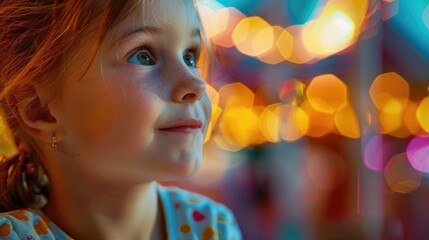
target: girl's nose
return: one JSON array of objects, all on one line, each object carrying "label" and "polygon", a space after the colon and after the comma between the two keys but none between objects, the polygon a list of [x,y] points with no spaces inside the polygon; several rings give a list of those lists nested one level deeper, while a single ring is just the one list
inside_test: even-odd
[{"label": "girl's nose", "polygon": [[183,103],[193,103],[201,99],[203,96],[206,89],[206,83],[198,77],[196,76],[185,74],[187,75],[181,78],[183,79],[178,79],[172,93],[172,99],[174,102]]}]

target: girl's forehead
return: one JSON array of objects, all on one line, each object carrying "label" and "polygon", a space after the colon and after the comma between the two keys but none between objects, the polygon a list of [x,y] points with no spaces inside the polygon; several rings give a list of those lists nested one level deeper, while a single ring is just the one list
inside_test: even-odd
[{"label": "girl's forehead", "polygon": [[192,0],[144,0],[137,2],[119,23],[111,29],[112,38],[119,37],[134,29],[146,27],[153,27],[167,31],[175,30],[179,31],[189,32],[188,28],[192,30],[200,28],[200,23],[197,12]]},{"label": "girl's forehead", "polygon": [[138,25],[152,26],[160,28],[171,27],[180,24],[190,25],[193,29],[200,24],[198,19],[196,10],[192,0],[142,0],[137,3],[119,24],[119,28],[140,26]]}]

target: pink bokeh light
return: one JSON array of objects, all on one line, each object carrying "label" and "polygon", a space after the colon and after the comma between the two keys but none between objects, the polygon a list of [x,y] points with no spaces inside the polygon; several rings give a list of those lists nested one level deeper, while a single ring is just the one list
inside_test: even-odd
[{"label": "pink bokeh light", "polygon": [[429,173],[429,135],[424,135],[420,136],[415,137],[408,143],[407,148],[407,156],[410,163],[413,168],[417,170],[425,173]]}]

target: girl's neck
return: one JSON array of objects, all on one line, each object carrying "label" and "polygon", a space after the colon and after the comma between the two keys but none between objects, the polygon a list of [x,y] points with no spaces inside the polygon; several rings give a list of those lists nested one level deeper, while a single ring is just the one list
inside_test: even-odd
[{"label": "girl's neck", "polygon": [[119,184],[111,185],[101,185],[87,184],[77,179],[73,181],[69,180],[63,176],[61,179],[51,176],[53,184],[50,199],[43,211],[51,220],[63,230],[72,237],[79,239],[150,239],[163,233],[163,218],[157,192],[157,183],[153,182],[139,185],[133,185]]}]

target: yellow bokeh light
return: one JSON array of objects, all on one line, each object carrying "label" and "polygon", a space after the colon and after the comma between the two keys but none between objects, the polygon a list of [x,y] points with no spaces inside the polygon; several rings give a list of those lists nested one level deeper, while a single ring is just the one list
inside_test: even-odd
[{"label": "yellow bokeh light", "polygon": [[[419,130],[418,123],[415,116],[415,113],[417,106],[413,106],[412,102],[409,101],[403,105],[405,105],[405,109],[402,110],[402,106],[400,106],[398,101],[395,101],[398,108],[400,108],[400,111],[396,110],[396,111],[392,110],[386,111],[380,111],[380,122],[382,130],[387,134],[399,138],[405,138],[410,136],[414,132],[411,132],[409,127],[414,128],[416,127],[411,125],[417,125],[417,132]],[[391,105],[390,103],[386,105]],[[411,116],[407,115],[411,114]]]},{"label": "yellow bokeh light", "polygon": [[384,112],[395,114],[400,114],[404,109],[404,108],[406,105],[405,101],[409,99],[404,99],[404,101],[401,101],[397,99],[393,98],[388,98],[388,99],[382,110]]},{"label": "yellow bokeh light", "polygon": [[276,47],[284,59],[289,59],[291,56],[293,51],[294,45],[294,38],[291,34],[287,29],[282,29],[282,31],[278,37],[276,43]]},{"label": "yellow bokeh light", "polygon": [[270,26],[268,26],[258,31],[253,40],[252,45],[252,49],[255,56],[259,56],[267,52],[275,46],[274,43],[274,28]]},{"label": "yellow bokeh light", "polygon": [[402,112],[406,107],[407,102],[408,104],[409,92],[409,85],[406,80],[401,77],[401,76],[394,72],[389,72],[380,75],[375,79],[370,88],[370,96],[376,108],[387,113],[398,114]]},{"label": "yellow bokeh light", "polygon": [[400,128],[403,123],[402,118],[402,114],[400,113],[391,113],[383,111],[379,111],[378,118],[379,118],[380,126],[380,133],[383,134],[390,134],[394,132]]},{"label": "yellow bokeh light", "polygon": [[328,113],[332,114],[346,105],[348,100],[348,90],[346,85],[339,78],[334,75],[330,74],[326,74],[314,78],[310,83],[306,91],[306,95],[309,102],[313,108],[321,112]]},{"label": "yellow bokeh light", "polygon": [[349,138],[356,139],[360,137],[360,130],[359,121],[355,112],[351,104],[347,103],[343,108],[336,112],[334,119],[335,125],[339,133]]},{"label": "yellow bokeh light", "polygon": [[204,31],[206,35],[208,38],[212,38],[224,32],[227,28],[227,26],[229,21],[230,13],[228,10],[229,9],[221,8],[217,10],[214,10],[207,6],[203,4],[201,4],[199,10],[201,14],[201,20],[204,27]]},{"label": "yellow bokeh light", "polygon": [[[276,44],[280,45],[280,41],[285,42],[285,47],[279,48],[283,56],[287,61],[298,64],[302,64],[311,63],[315,59],[316,55],[307,50],[304,46],[301,35],[303,25],[294,25],[286,28],[284,33],[281,35]],[[288,45],[291,46],[290,51],[287,48]],[[285,38],[281,40],[281,38]]]},{"label": "yellow bokeh light", "polygon": [[[230,48],[234,46],[234,43],[232,39],[232,34],[235,28],[240,21],[246,17],[246,16],[235,8],[231,7],[227,8],[225,8],[218,10],[220,12],[216,13],[221,16],[222,15],[228,15],[228,18],[222,20],[226,21],[226,28],[210,38],[211,41],[215,44],[226,48]],[[210,19],[207,20],[210,21]]]},{"label": "yellow bokeh light", "polygon": [[214,127],[216,124],[220,115],[221,115],[222,111],[222,109],[216,105],[214,104],[212,104],[212,110],[211,119],[208,128],[207,133],[205,139],[205,143],[209,141],[211,138]]},{"label": "yellow bokeh light", "polygon": [[346,15],[352,20],[355,26],[355,37],[357,36],[363,23],[365,19],[368,6],[368,0],[351,0],[347,1],[341,0],[328,0],[320,16],[332,14],[331,13],[340,11]]},{"label": "yellow bokeh light", "polygon": [[410,101],[407,105],[407,106],[403,114],[404,116],[404,124],[407,129],[410,133],[410,134],[417,135],[423,133],[423,130],[420,125],[417,118],[416,111],[417,113],[418,104],[414,102]]},{"label": "yellow bokeh light", "polygon": [[429,97],[427,97],[423,99],[417,109],[416,113],[418,122],[420,123],[420,126],[425,130],[423,131],[429,132]]},{"label": "yellow bokeh light", "polygon": [[309,118],[309,127],[307,133],[308,136],[315,137],[321,137],[333,131],[335,126],[334,123],[334,116],[331,114],[324,113],[316,110],[307,102],[305,102],[301,105],[301,109],[306,113]]},{"label": "yellow bokeh light", "polygon": [[416,189],[421,185],[422,179],[422,173],[414,169],[408,161],[406,153],[402,153],[396,155],[391,158],[385,168],[384,173],[385,178],[387,183],[392,191],[402,193],[408,193]]},{"label": "yellow bokeh light", "polygon": [[280,106],[280,136],[283,140],[288,141],[294,141],[299,139],[303,137],[307,133],[309,124],[309,119],[306,113],[299,107],[292,105],[287,104]]},{"label": "yellow bokeh light", "polygon": [[273,30],[270,24],[258,16],[244,18],[240,21],[235,28],[232,34],[232,38],[235,45],[238,50],[242,53],[251,56],[256,56],[262,54],[267,51],[272,47],[274,34]]},{"label": "yellow bokeh light", "polygon": [[[283,28],[279,26],[274,26],[273,28],[272,26],[273,34],[273,40],[278,39],[276,44],[271,44],[272,47],[269,50],[264,53],[257,56],[260,61],[270,64],[277,64],[285,60],[285,58],[282,54],[287,54],[286,51],[291,51],[291,47],[290,44],[292,40],[288,41],[286,36],[285,32]],[[281,46],[277,43],[281,40],[282,41]]]},{"label": "yellow bokeh light", "polygon": [[239,107],[234,108],[229,108],[224,110],[222,117],[219,124],[219,130],[223,137],[228,143],[236,146],[245,147],[255,142],[259,136],[259,117],[257,113],[251,108]]},{"label": "yellow bokeh light", "polygon": [[[259,145],[263,143],[267,142],[267,140],[264,134],[262,133],[261,128],[261,115],[264,111],[265,110],[265,106],[261,105],[257,105],[259,106],[254,106],[252,110],[256,115],[258,118],[258,123],[257,130],[255,130],[255,134],[251,141],[248,143],[251,145]],[[276,126],[271,126],[274,127]]]},{"label": "yellow bokeh light", "polygon": [[328,0],[318,16],[313,20],[305,24],[302,34],[302,38],[303,44],[309,52],[313,53],[320,59],[336,53],[350,46],[355,43],[360,32],[363,23],[365,19],[368,4],[368,0],[352,0],[348,1],[340,0]]},{"label": "yellow bokeh light", "polygon": [[260,115],[259,120],[259,126],[261,133],[267,141],[272,142],[279,142],[280,140],[279,130],[280,116],[280,108],[281,104],[277,103],[276,104],[272,104],[268,106],[266,106]]},{"label": "yellow bokeh light", "polygon": [[220,88],[218,92],[220,96],[219,104],[221,108],[238,107],[245,107],[249,108],[253,107],[254,101],[254,94],[248,87],[241,83],[237,82],[238,83],[232,83],[225,85]]},{"label": "yellow bokeh light", "polygon": [[322,16],[317,19],[306,24],[302,33],[303,44],[307,50],[319,56],[325,57],[331,55],[340,51],[351,45],[354,36],[355,28],[354,22],[352,20],[346,13],[339,11],[335,11],[328,14],[322,14]]},{"label": "yellow bokeh light", "polygon": [[[236,152],[241,150],[246,147],[240,146],[239,146],[229,143],[230,142],[226,140],[222,134],[218,133],[212,137],[213,140],[219,148],[229,152]],[[211,141],[207,142],[210,143],[210,142]]]}]

